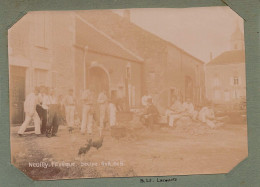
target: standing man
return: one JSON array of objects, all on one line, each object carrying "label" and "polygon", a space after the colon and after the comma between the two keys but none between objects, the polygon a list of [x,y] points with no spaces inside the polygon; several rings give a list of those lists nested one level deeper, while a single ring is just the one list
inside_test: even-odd
[{"label": "standing man", "polygon": [[120,112],[125,110],[125,105],[124,101],[125,101],[123,88],[121,85],[118,89],[117,95],[117,99],[116,99],[115,103],[117,110],[118,111]]},{"label": "standing man", "polygon": [[93,115],[93,111],[94,111],[93,107],[94,101],[94,95],[91,89],[86,89],[88,90],[84,90],[82,95],[81,99],[83,102],[82,118],[81,127],[81,133],[84,134],[86,130],[86,122],[87,124],[87,133],[90,134],[92,133]]},{"label": "standing man", "polygon": [[42,108],[42,120],[41,133],[44,134],[46,133],[46,128],[48,116],[48,108],[50,104],[49,89],[50,88],[44,87],[41,100],[42,106],[41,104]]},{"label": "standing man", "polygon": [[117,109],[115,103],[115,101],[114,103],[111,99],[108,105],[109,120],[110,127],[115,126],[116,124],[116,117]]},{"label": "standing man", "polygon": [[57,117],[58,107],[57,99],[55,95],[55,93],[53,89],[51,89],[50,92],[49,98],[50,102],[48,112],[48,116],[46,132],[46,136],[48,137],[55,136],[57,132],[58,126],[58,121]]},{"label": "standing man", "polygon": [[65,102],[63,102],[65,106],[66,120],[67,124],[70,129],[73,129],[74,124],[74,120],[75,106],[76,103],[75,100],[73,93],[73,89],[69,89],[68,94],[69,95],[65,96],[64,101]]},{"label": "standing man", "polygon": [[99,120],[100,119],[99,123],[100,121],[100,136],[101,136],[104,125],[104,121],[106,116],[107,108],[107,103],[108,99],[106,94],[104,89],[99,95],[98,98],[97,102],[99,106],[100,116]]},{"label": "standing man", "polygon": [[44,110],[43,112],[42,104],[42,100],[45,87],[44,86],[40,86],[39,89],[38,99],[39,101],[36,106],[36,110],[40,119],[40,127],[42,126],[43,114]]},{"label": "standing man", "polygon": [[25,120],[19,129],[18,134],[19,136],[23,136],[23,134],[25,131],[29,123],[33,120],[34,122],[35,129],[35,133],[36,135],[40,135],[41,134],[40,129],[40,119],[37,112],[36,111],[36,106],[39,101],[38,95],[39,93],[39,89],[37,88],[35,88],[34,92],[28,95],[24,103],[25,119]]}]

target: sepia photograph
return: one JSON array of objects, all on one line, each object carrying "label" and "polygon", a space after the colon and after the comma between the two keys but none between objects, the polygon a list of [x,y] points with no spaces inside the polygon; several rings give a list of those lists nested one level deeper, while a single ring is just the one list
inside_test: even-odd
[{"label": "sepia photograph", "polygon": [[153,8],[64,11],[33,11],[26,14],[8,30],[9,91],[10,121],[11,164],[33,180],[46,180],[115,177],[166,176],[184,175],[228,173],[248,156],[245,55],[243,19],[229,7],[200,7],[198,8]]}]

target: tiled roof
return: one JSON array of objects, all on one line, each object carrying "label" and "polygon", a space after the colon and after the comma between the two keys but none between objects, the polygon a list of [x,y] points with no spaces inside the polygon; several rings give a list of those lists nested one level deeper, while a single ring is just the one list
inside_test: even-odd
[{"label": "tiled roof", "polygon": [[[105,33],[100,30],[99,30],[90,23],[87,22],[79,16],[76,16],[78,19],[76,23],[76,45],[83,48],[86,46],[88,49],[88,51],[97,52],[101,54],[104,54],[113,56],[129,60],[132,61],[141,62],[144,60],[139,56],[135,54],[135,53],[128,49]],[[78,25],[77,22],[82,22]]]},{"label": "tiled roof", "polygon": [[109,10],[103,10],[101,11],[75,11],[77,15],[81,16],[84,19],[97,28],[97,29],[102,31],[114,39],[122,44],[127,48],[132,50],[135,54],[143,58],[149,58],[152,54],[161,53],[168,47],[166,46],[171,46],[176,48],[195,59],[199,62],[204,64],[204,62],[191,55],[182,49],[175,45],[167,41],[166,41],[152,33],[138,26],[130,21],[125,19],[125,18],[118,15]]},{"label": "tiled roof", "polygon": [[207,66],[215,65],[219,65],[232,64],[245,63],[245,51],[243,50],[231,50],[233,51],[229,51],[225,52],[218,56],[208,63],[207,62]]}]

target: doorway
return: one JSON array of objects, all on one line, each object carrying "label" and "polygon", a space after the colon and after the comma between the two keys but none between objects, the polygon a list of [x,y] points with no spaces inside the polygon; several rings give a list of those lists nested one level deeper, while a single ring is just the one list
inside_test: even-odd
[{"label": "doorway", "polygon": [[185,100],[188,98],[190,98],[193,103],[194,96],[193,98],[193,82],[190,76],[186,76],[185,81]]},{"label": "doorway", "polygon": [[14,66],[10,66],[10,76],[9,74],[10,80],[9,85],[10,93],[9,91],[10,105],[10,118],[11,124],[19,124],[23,122],[24,116],[24,107],[23,107],[25,99],[25,82],[26,72],[26,68],[22,67]]},{"label": "doorway", "polygon": [[96,97],[97,97],[100,92],[102,91],[106,91],[107,94],[109,94],[109,79],[107,74],[102,68],[98,67],[91,67],[89,70],[89,76],[87,81],[87,87],[88,89],[90,85],[92,87]]}]

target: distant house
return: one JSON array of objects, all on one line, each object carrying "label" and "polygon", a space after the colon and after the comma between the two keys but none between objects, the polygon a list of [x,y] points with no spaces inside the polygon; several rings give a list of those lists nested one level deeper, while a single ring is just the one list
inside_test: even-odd
[{"label": "distant house", "polygon": [[122,17],[108,10],[100,11],[53,12],[31,12],[26,15],[9,30],[9,43],[10,91],[11,123],[20,123],[23,119],[23,104],[26,95],[30,93],[37,86],[43,85],[55,88],[57,94],[66,94],[68,89],[73,88],[76,96],[79,97],[84,89],[93,86],[97,95],[103,89],[112,97],[123,96],[130,107],[139,107],[141,104],[141,98],[145,91],[149,92],[153,97],[155,103],[162,112],[168,104],[169,106],[170,95],[177,94],[182,96],[183,100],[190,97],[196,105],[204,101],[205,95],[205,85],[204,62],[194,57],[178,47],[139,27],[130,21],[130,14],[126,9],[125,16]]},{"label": "distant house", "polygon": [[243,35],[238,26],[233,34],[232,34],[230,42],[231,44],[231,50],[223,53],[212,60],[208,63],[207,63],[205,71],[206,77],[206,94],[208,99],[215,104],[221,104],[232,105],[236,103],[240,102],[240,99],[245,98],[246,94],[245,59],[244,40]]}]

